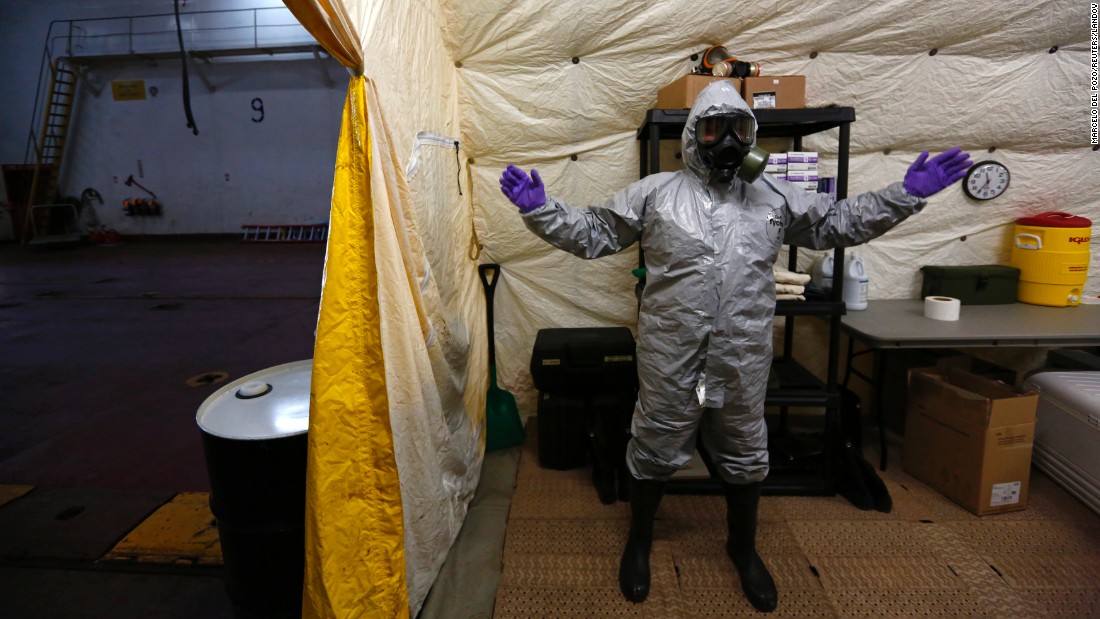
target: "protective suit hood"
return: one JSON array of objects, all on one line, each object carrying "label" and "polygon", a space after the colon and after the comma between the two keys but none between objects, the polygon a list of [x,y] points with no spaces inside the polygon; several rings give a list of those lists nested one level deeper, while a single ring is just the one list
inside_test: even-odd
[{"label": "protective suit hood", "polygon": [[[742,112],[755,117],[730,80],[721,80],[707,86],[701,91],[689,113],[682,135],[682,153],[685,166],[690,174],[705,183],[710,178],[710,170],[704,162],[695,135],[695,127],[699,118],[716,114]],[[756,139],[754,134],[751,146],[755,146]]]}]

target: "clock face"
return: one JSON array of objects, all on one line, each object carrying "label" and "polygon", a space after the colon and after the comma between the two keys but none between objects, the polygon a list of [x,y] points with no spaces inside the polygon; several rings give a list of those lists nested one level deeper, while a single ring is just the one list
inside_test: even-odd
[{"label": "clock face", "polygon": [[964,184],[964,192],[971,198],[978,200],[989,200],[1000,196],[1007,190],[1010,180],[1009,170],[1003,164],[993,161],[983,161],[973,165],[967,173]]}]

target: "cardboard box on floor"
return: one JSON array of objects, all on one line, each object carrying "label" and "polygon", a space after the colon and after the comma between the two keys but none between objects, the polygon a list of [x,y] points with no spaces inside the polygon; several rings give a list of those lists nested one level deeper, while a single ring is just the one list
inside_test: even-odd
[{"label": "cardboard box on floor", "polygon": [[735,89],[740,93],[742,80],[738,78],[718,77],[707,75],[690,74],[680,78],[659,90],[656,109],[676,109],[691,108],[698,94],[707,86],[716,81],[725,80],[730,81]]},{"label": "cardboard box on floor", "polygon": [[773,108],[780,109],[805,108],[805,76],[797,75],[791,76],[769,76],[747,77],[742,82],[742,96],[750,108],[757,109]]},{"label": "cardboard box on floor", "polygon": [[979,376],[957,367],[942,367],[910,370],[908,404],[902,460],[903,469],[979,516],[1026,509],[1038,395],[1031,391],[1022,392],[1003,383]]}]

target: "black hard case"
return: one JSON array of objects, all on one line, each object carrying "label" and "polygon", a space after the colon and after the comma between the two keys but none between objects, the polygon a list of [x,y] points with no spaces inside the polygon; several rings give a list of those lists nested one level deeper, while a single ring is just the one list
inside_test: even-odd
[{"label": "black hard case", "polygon": [[1020,270],[1016,267],[997,265],[976,265],[972,266],[925,266],[921,268],[923,276],[921,298],[929,296],[943,296],[959,299],[962,305],[1008,304],[1016,302]]},{"label": "black hard case", "polygon": [[537,333],[530,368],[534,384],[539,391],[557,393],[602,392],[602,393],[637,390],[636,350],[634,337],[627,327],[607,327],[603,328],[568,328],[542,329]]},{"label": "black hard case", "polygon": [[539,394],[537,408],[537,435],[539,464],[546,469],[566,470],[583,467],[587,464],[588,440],[588,399],[582,395],[543,392]]},{"label": "black hard case", "polygon": [[556,393],[544,392],[539,394],[537,414],[537,437],[539,464],[545,468],[564,470],[579,468],[591,463],[593,480],[601,502],[608,504],[625,495],[625,455],[630,429],[630,420],[635,407],[636,391],[612,393]]}]

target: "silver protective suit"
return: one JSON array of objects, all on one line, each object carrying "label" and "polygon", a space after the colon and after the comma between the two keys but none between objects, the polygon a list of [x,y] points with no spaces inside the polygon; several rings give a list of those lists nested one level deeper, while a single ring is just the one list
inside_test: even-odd
[{"label": "silver protective suit", "polygon": [[766,174],[750,185],[737,177],[728,183],[711,183],[697,146],[694,129],[699,117],[749,108],[728,81],[719,81],[703,90],[692,107],[682,135],[683,171],[657,173],[630,184],[601,205],[581,210],[551,196],[542,207],[522,216],[529,229],[554,246],[588,260],[615,253],[640,240],[647,268],[646,284],[640,300],[637,355],[640,388],[627,455],[628,467],[636,478],[663,480],[690,463],[698,433],[726,483],[745,483],[763,480],[768,471],[767,431],[764,419],[764,400],[772,356],[772,322],[775,300],[774,263],[783,244],[820,249],[860,244],[878,236],[922,208],[926,202],[906,192],[900,181],[886,188],[839,201],[827,194],[811,193]]}]

